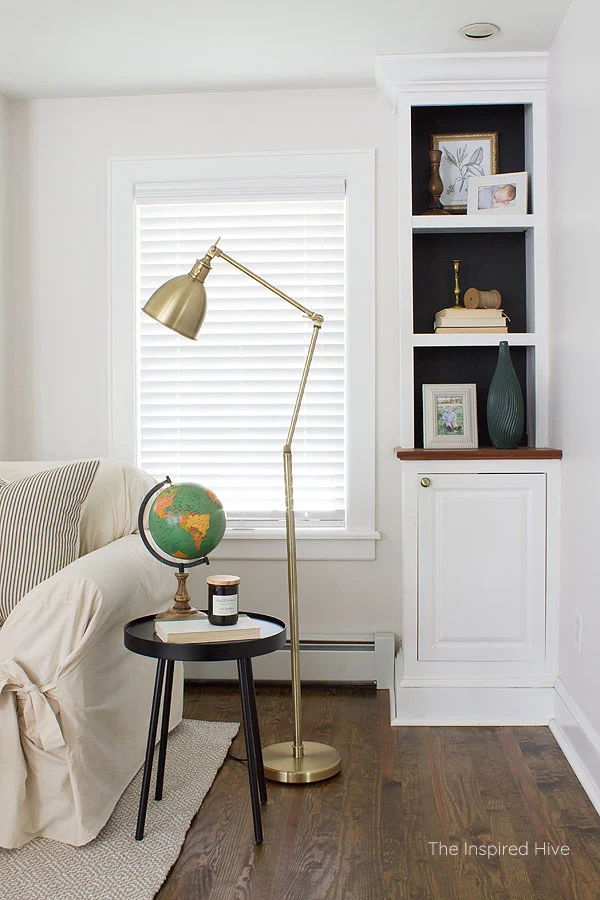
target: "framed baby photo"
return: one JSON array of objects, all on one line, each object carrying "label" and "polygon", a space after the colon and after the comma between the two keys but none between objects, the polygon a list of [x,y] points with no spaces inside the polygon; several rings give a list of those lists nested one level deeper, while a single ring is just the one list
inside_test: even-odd
[{"label": "framed baby photo", "polygon": [[494,176],[498,170],[498,132],[485,132],[487,133],[434,134],[430,135],[430,149],[442,151],[439,174],[443,184],[443,191],[439,199],[448,212],[466,212],[467,206],[469,181],[475,176]]},{"label": "framed baby photo", "polygon": [[478,447],[477,415],[476,406],[476,384],[423,384],[423,429],[425,449],[469,449]]},{"label": "framed baby photo", "polygon": [[509,214],[518,215],[527,213],[528,177],[528,172],[499,174],[494,176],[473,177],[469,180],[468,191],[468,214]]}]

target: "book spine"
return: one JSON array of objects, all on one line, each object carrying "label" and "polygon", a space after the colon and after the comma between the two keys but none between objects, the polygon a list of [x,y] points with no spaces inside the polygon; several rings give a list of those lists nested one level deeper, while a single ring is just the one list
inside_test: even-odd
[{"label": "book spine", "polygon": [[508,333],[508,327],[435,327],[435,333],[473,334],[484,333]]},{"label": "book spine", "polygon": [[457,327],[468,328],[491,327],[506,327],[508,323],[506,318],[500,318],[496,320],[473,320],[469,319],[461,320],[452,320],[436,317],[434,323],[434,327]]},{"label": "book spine", "polygon": [[500,309],[486,310],[456,309],[449,308],[447,309],[436,311],[436,316],[442,318],[455,319],[468,318],[489,319],[500,318],[504,316],[504,312]]}]

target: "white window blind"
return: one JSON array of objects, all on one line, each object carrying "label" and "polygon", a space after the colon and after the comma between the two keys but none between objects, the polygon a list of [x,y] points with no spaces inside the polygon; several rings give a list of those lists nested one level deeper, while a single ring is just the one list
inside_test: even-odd
[{"label": "white window blind", "polygon": [[137,463],[158,478],[199,481],[216,492],[225,506],[231,527],[272,527],[284,522],[284,501],[282,452],[313,325],[294,308],[218,258],[206,282],[209,310],[197,341],[188,341],[141,313],[141,307],[156,288],[169,278],[186,272],[220,235],[222,250],[324,318],[293,444],[294,492],[297,524],[330,528],[344,526],[346,506],[345,407],[345,190],[343,178],[309,178],[137,185],[138,341]]}]

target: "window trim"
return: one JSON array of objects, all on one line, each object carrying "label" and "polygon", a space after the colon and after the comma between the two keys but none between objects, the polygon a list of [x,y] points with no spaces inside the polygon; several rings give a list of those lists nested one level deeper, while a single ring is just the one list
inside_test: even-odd
[{"label": "window trim", "polygon": [[[113,158],[108,160],[108,233],[109,343],[108,377],[109,389],[109,451],[112,457],[135,462],[136,420],[136,311],[134,307],[136,271],[136,225],[135,190],[136,184],[204,181],[212,179],[264,178],[345,177],[347,186],[347,366],[346,370],[347,420],[347,487],[348,505],[345,529],[299,529],[297,535],[299,559],[374,559],[377,534],[375,527],[375,217],[374,176],[375,150],[369,149],[347,151],[155,158]],[[271,532],[229,532],[214,555],[224,559],[262,558],[269,559],[285,558],[284,528]]]}]

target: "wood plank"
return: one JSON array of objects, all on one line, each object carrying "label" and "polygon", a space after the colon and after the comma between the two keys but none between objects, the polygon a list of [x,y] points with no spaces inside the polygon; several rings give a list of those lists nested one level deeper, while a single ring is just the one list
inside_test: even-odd
[{"label": "wood plank", "polygon": [[395,447],[394,451],[397,458],[405,461],[462,460],[511,460],[562,459],[562,450],[553,448],[520,447],[513,450],[504,450],[487,447],[475,449],[453,450],[437,450],[418,448],[407,448]]},{"label": "wood plank", "polygon": [[[303,688],[304,738],[333,744],[342,754],[343,771],[333,779],[314,785],[285,785],[268,782],[268,802],[263,808],[264,844],[254,845],[246,765],[227,758],[189,830],[180,857],[157,896],[157,900],[443,900],[538,900],[598,900],[600,896],[600,820],[547,727],[390,727],[388,693],[365,687],[323,687],[310,685]],[[235,686],[210,684],[186,688],[185,715],[210,720],[240,721],[239,695]],[[292,733],[291,696],[286,686],[257,685],[257,698],[263,745],[290,738]],[[464,845],[521,845],[529,841],[528,856],[483,856],[464,852]],[[549,857],[533,853],[533,844],[546,841],[570,846],[570,856]],[[431,852],[431,841],[459,845],[459,856]],[[232,754],[245,756],[241,732],[232,745]]]}]

